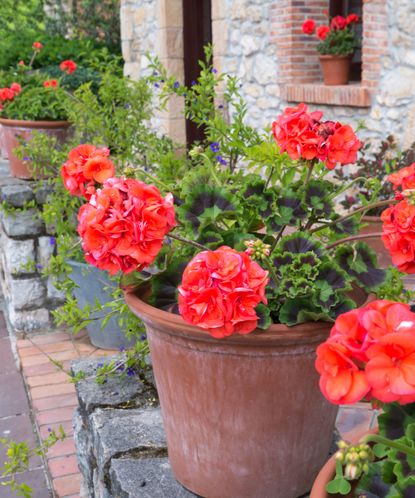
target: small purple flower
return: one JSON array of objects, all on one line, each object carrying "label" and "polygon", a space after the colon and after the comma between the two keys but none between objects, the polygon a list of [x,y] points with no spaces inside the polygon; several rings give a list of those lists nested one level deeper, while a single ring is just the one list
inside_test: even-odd
[{"label": "small purple flower", "polygon": [[135,376],[135,372],[130,366],[127,370],[127,375],[130,377]]},{"label": "small purple flower", "polygon": [[186,97],[187,95],[186,91],[185,93],[184,91],[182,94],[183,97]]},{"label": "small purple flower", "polygon": [[175,89],[178,89],[180,87],[180,83],[177,81],[175,81],[173,86],[174,86]]},{"label": "small purple flower", "polygon": [[218,107],[219,109],[223,109],[224,107],[221,103]]},{"label": "small purple flower", "polygon": [[140,336],[140,340],[143,341],[147,339],[145,338],[147,338],[145,334],[143,334]]},{"label": "small purple flower", "polygon": [[132,106],[128,103],[126,103],[124,106],[125,109],[128,109]]},{"label": "small purple flower", "polygon": [[24,156],[23,159],[25,161],[29,161],[30,158],[28,156]]},{"label": "small purple flower", "polygon": [[227,166],[227,162],[221,155],[217,155],[216,158],[216,159],[220,164],[225,166],[226,164]]},{"label": "small purple flower", "polygon": [[191,85],[192,86],[196,85],[196,81],[194,80],[192,80]]},{"label": "small purple flower", "polygon": [[161,79],[160,82],[163,83],[166,81],[163,79]]},{"label": "small purple flower", "polygon": [[158,83],[154,83],[154,87],[159,88],[160,85]]},{"label": "small purple flower", "polygon": [[50,237],[49,242],[50,245],[52,246],[56,245],[56,238],[54,237]]},{"label": "small purple flower", "polygon": [[53,431],[52,430],[49,426],[47,429],[47,430],[49,433]]},{"label": "small purple flower", "polygon": [[37,264],[35,265],[37,269],[41,270],[43,267],[43,265],[39,264]]},{"label": "small purple flower", "polygon": [[99,362],[97,365],[97,368],[101,368],[105,365],[104,364],[103,362]]},{"label": "small purple flower", "polygon": [[125,347],[123,346],[122,345],[119,349],[120,352],[124,352],[125,351]]},{"label": "small purple flower", "polygon": [[217,73],[217,70],[214,68],[213,69],[212,67],[211,72],[215,74]]},{"label": "small purple flower", "polygon": [[154,76],[158,76],[158,72],[157,71],[153,71],[152,75]]},{"label": "small purple flower", "polygon": [[210,144],[210,148],[213,153],[215,153],[219,151],[219,143],[217,142],[213,142]]}]

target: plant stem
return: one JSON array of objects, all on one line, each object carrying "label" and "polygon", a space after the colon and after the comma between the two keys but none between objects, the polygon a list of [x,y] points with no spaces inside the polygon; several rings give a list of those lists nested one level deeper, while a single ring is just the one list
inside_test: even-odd
[{"label": "plant stem", "polygon": [[283,225],[282,227],[275,238],[271,246],[270,251],[270,255],[273,252],[280,239],[281,238],[286,227],[286,225]]},{"label": "plant stem", "polygon": [[274,282],[278,285],[279,281],[277,274],[276,274],[271,262],[267,257],[264,261],[265,265],[269,271],[271,277]]},{"label": "plant stem", "polygon": [[138,170],[155,183],[157,183],[161,186],[166,190],[169,191],[170,189],[170,187],[152,175],[147,172],[143,169]]},{"label": "plant stem", "polygon": [[364,436],[360,441],[364,443],[371,442],[379,443],[402,452],[415,458],[415,448],[412,448],[404,444],[384,437],[377,434],[371,434]]},{"label": "plant stem", "polygon": [[333,199],[350,188],[354,184],[362,180],[366,180],[366,178],[364,177],[358,177],[345,186],[341,188],[326,199],[327,200],[329,201]]},{"label": "plant stem", "polygon": [[209,251],[209,248],[203,245],[191,240],[185,238],[179,235],[170,233],[169,232],[168,237],[169,237],[177,240],[186,244],[192,245],[197,248],[205,251]]},{"label": "plant stem", "polygon": [[357,240],[382,236],[382,232],[377,232],[375,233],[361,234],[345,238],[337,241],[327,246],[326,245],[326,250],[332,249],[333,248],[344,243],[352,241]]},{"label": "plant stem", "polygon": [[[208,156],[204,153],[201,154],[205,161],[205,163],[209,168],[211,172],[213,178],[215,182],[218,186],[221,186],[221,183],[219,179],[216,174],[215,168]],[[231,172],[233,171],[231,167]]]},{"label": "plant stem", "polygon": [[359,213],[368,211],[368,210],[392,204],[392,203],[397,202],[393,199],[382,201],[373,204],[361,207],[331,222],[321,226],[315,228],[311,230],[310,229],[310,233],[314,233],[318,231],[323,229],[328,228],[349,218],[350,218]]}]

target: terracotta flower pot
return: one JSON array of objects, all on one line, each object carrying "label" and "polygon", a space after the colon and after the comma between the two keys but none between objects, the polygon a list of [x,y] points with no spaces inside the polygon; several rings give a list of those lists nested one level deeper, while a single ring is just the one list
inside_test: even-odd
[{"label": "terracotta flower pot", "polygon": [[[363,243],[364,242],[376,252],[378,259],[378,263],[381,268],[385,268],[389,266],[393,265],[390,255],[389,251],[385,247],[381,238],[378,234],[372,238],[363,239]],[[363,216],[362,221],[368,225],[361,229],[360,232],[362,234],[381,233],[383,224],[379,216]]]},{"label": "terracotta flower pot", "polygon": [[42,132],[55,137],[61,142],[65,141],[70,123],[66,121],[33,121],[15,120],[0,118],[0,123],[3,129],[3,138],[9,161],[11,175],[18,178],[29,179],[33,179],[33,172],[31,168],[30,161],[21,160],[13,153],[14,149],[20,145],[19,140],[30,141],[34,131]]},{"label": "terracotta flower pot", "polygon": [[[217,498],[295,498],[308,491],[315,476],[327,456],[331,441],[337,408],[324,399],[318,387],[318,375],[314,367],[316,347],[327,338],[332,324],[320,322],[303,324],[290,328],[283,325],[273,325],[266,331],[257,330],[247,335],[235,335],[222,340],[214,339],[207,332],[185,323],[180,316],[154,308],[133,293],[125,293],[125,299],[130,308],[146,325],[154,371],[167,438],[170,462],[175,476],[184,486],[202,497]],[[355,300],[362,304],[367,296],[358,290]]]},{"label": "terracotta flower pot", "polygon": [[7,159],[8,157],[8,155],[7,150],[5,145],[4,134],[2,125],[0,125],[0,155],[3,159]]},{"label": "terracotta flower pot", "polygon": [[325,85],[347,85],[349,82],[349,77],[351,60],[351,56],[324,55],[320,55],[319,57],[323,75],[323,80]]}]

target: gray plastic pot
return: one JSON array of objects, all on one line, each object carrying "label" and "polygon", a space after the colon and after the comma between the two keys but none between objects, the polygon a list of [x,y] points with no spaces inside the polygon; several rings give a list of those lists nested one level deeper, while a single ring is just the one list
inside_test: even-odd
[{"label": "gray plastic pot", "polygon": [[[104,289],[113,285],[105,272],[88,264],[75,262],[77,261],[70,260],[66,261],[73,271],[69,276],[77,286],[73,289],[73,294],[81,308],[87,305],[94,306],[97,299],[102,304],[109,302],[113,299],[110,293]],[[102,328],[102,319],[94,320],[86,326],[91,343],[95,346],[104,349],[109,349],[132,348],[135,342],[134,339],[127,339],[125,335],[119,326],[117,317],[113,316],[109,320],[104,328]],[[92,316],[99,316],[99,312]]]}]

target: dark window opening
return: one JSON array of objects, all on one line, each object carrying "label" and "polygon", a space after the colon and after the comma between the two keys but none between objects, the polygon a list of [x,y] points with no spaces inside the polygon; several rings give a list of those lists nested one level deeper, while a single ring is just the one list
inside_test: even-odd
[{"label": "dark window opening", "polygon": [[361,81],[362,67],[362,48],[361,50],[363,26],[362,24],[363,4],[362,0],[330,0],[330,4],[329,13],[331,18],[337,15],[341,15],[345,17],[350,13],[354,13],[358,15],[360,19],[360,22],[354,25],[354,28],[356,35],[360,42],[360,47],[355,52],[352,59],[350,78],[351,81]]},{"label": "dark window opening", "polygon": [[[185,85],[191,86],[192,81],[196,79],[200,73],[199,60],[204,60],[204,54],[203,47],[207,44],[212,42],[211,0],[183,0],[183,30],[184,52],[184,65]],[[186,119],[186,135],[187,145],[189,146],[196,140],[200,141],[204,139],[204,130],[198,127],[190,121]]]}]

